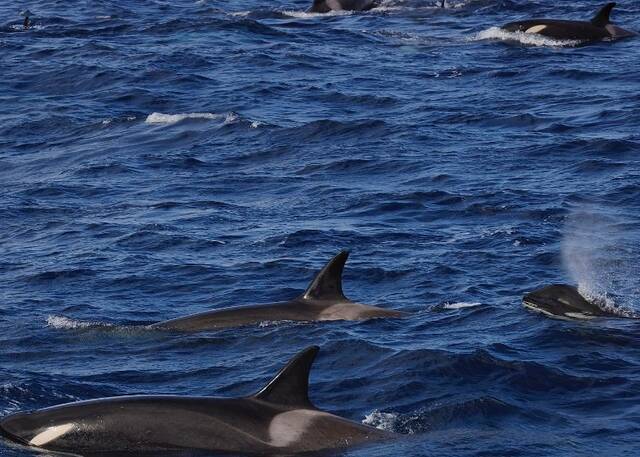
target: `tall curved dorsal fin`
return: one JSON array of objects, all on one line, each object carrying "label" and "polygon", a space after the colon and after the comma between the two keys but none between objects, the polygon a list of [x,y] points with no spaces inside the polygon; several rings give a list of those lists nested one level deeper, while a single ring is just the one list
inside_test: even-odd
[{"label": "tall curved dorsal fin", "polygon": [[308,393],[309,373],[314,360],[319,350],[319,346],[312,346],[295,355],[263,389],[252,397],[256,399],[283,406],[315,409],[308,397]]},{"label": "tall curved dorsal fin", "polygon": [[591,22],[594,26],[603,27],[610,23],[610,16],[612,9],[616,6],[616,2],[611,2],[603,6],[599,11],[593,18]]},{"label": "tall curved dorsal fin", "polygon": [[349,255],[349,251],[342,251],[327,263],[319,273],[315,277],[302,296],[303,299],[310,300],[320,300],[347,301],[349,300],[344,296],[342,288],[342,276],[345,264]]}]

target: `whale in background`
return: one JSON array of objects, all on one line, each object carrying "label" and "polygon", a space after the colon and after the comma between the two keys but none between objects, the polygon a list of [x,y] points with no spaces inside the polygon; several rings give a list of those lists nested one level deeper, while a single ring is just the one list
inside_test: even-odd
[{"label": "whale in background", "polygon": [[576,287],[564,284],[554,284],[534,291],[528,294],[523,297],[523,305],[530,310],[544,314],[551,317],[570,319],[589,319],[599,317],[623,317],[608,310],[606,310],[586,298],[580,294]]},{"label": "whale in background", "polygon": [[326,13],[332,11],[367,11],[380,5],[380,0],[314,0],[312,5],[308,10],[308,12],[317,13]]},{"label": "whale in background", "polygon": [[[331,11],[367,11],[381,5],[382,1],[380,0],[314,0],[312,5],[307,12],[318,13],[327,13]],[[444,9],[445,6],[445,0],[439,0],[439,6]]]},{"label": "whale in background", "polygon": [[317,409],[310,401],[308,395],[309,372],[318,351],[318,346],[313,346],[296,355],[275,377],[268,385],[255,395],[236,399],[177,396],[126,396],[76,402],[8,416],[0,421],[0,435],[19,444],[49,451],[70,453],[85,456],[156,456],[188,452],[211,452],[238,455],[287,455],[348,447],[393,438],[395,434],[354,422]]},{"label": "whale in background", "polygon": [[501,28],[507,31],[512,32],[533,33],[559,40],[569,40],[587,42],[591,41],[612,40],[633,36],[635,33],[621,28],[611,23],[610,16],[612,10],[616,5],[615,1],[607,4],[589,21],[579,21],[548,19],[535,19],[513,22],[506,24]]},{"label": "whale in background", "polygon": [[346,251],[342,251],[326,264],[324,268],[318,273],[304,293],[290,301],[279,303],[232,307],[200,313],[152,324],[150,328],[184,331],[205,331],[254,324],[267,321],[322,321],[345,320],[360,320],[376,318],[388,318],[403,317],[405,313],[362,304],[355,303],[345,297],[342,288],[342,277],[344,266],[350,254]]}]

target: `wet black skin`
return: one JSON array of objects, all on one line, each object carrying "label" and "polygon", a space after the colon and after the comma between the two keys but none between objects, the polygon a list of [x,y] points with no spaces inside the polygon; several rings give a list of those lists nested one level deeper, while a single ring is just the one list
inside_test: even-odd
[{"label": "wet black skin", "polygon": [[582,296],[575,287],[563,284],[555,284],[537,290],[528,294],[523,297],[523,305],[528,308],[555,316],[562,317],[577,317],[574,315],[579,315],[587,317],[620,317],[612,313],[605,311],[596,304],[589,301]]},{"label": "wet black skin", "polygon": [[[284,450],[270,444],[269,425],[276,415],[286,412],[288,408],[253,399],[222,399],[202,397],[153,396],[128,396],[73,403],[7,417],[0,424],[4,436],[19,444],[28,445],[28,441],[48,427],[63,424],[73,423],[74,430],[44,445],[42,449],[90,456],[117,452],[121,455],[192,450],[226,453],[273,454]],[[327,415],[314,423],[314,434],[301,442],[293,443],[285,448],[287,452],[302,452],[343,447],[346,439],[355,444],[384,437],[384,432],[335,416]]]},{"label": "wet black skin", "polygon": [[[296,355],[263,390],[251,397],[232,399],[204,397],[164,396],[125,396],[71,403],[35,411],[15,414],[0,420],[0,434],[18,444],[88,457],[108,455],[115,456],[151,455],[155,457],[189,451],[207,453],[239,455],[286,455],[352,446],[392,438],[393,434],[318,410],[308,399],[308,375],[319,348],[313,346]],[[305,414],[313,415],[307,424]],[[64,427],[66,432],[54,433]]]},{"label": "wet black skin", "polygon": [[153,324],[150,328],[183,331],[202,331],[256,324],[263,322],[290,321],[360,320],[376,318],[392,318],[403,317],[405,313],[373,306],[355,303],[346,298],[342,290],[342,273],[349,254],[343,251],[330,260],[317,275],[303,294],[287,302],[256,305],[231,307],[190,315]]},{"label": "wet black skin", "polygon": [[510,32],[525,32],[533,27],[540,25],[546,25],[546,29],[535,33],[551,38],[561,40],[592,41],[596,41],[611,37],[611,34],[603,27],[598,27],[594,26],[589,22],[547,19],[534,19],[532,20],[522,21],[506,24],[503,29]]},{"label": "wet black skin", "polygon": [[534,33],[554,39],[563,40],[569,40],[586,42],[595,41],[601,41],[607,39],[618,39],[635,35],[635,33],[625,30],[612,24],[609,19],[610,13],[617,3],[608,3],[597,13],[591,21],[577,21],[553,19],[536,19],[514,22],[506,24],[502,28],[507,31],[512,32],[525,32],[530,29],[537,26],[545,26],[545,28]]},{"label": "wet black skin", "polygon": [[326,13],[332,11],[367,11],[380,5],[380,0],[315,0],[307,12],[320,13]]},{"label": "wet black skin", "polygon": [[363,307],[355,310],[356,314],[353,318],[342,317],[336,318],[323,318],[323,313],[333,306],[341,304],[342,302],[327,300],[319,300],[315,301],[298,298],[288,302],[260,305],[232,307],[214,311],[209,311],[170,320],[150,325],[151,328],[182,331],[199,331],[214,330],[256,324],[263,322],[292,321],[310,322],[328,320],[362,320],[380,318],[397,318],[405,316],[405,313],[366,305],[360,305],[347,301],[343,302],[347,306]]}]

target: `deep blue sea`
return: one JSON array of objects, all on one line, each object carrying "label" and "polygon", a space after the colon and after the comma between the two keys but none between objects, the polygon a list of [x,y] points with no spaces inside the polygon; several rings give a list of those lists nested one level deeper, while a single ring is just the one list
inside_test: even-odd
[{"label": "deep blue sea", "polygon": [[[603,1],[452,0],[444,10],[434,8],[435,0],[390,0],[368,13],[306,14],[310,0],[30,1],[5,0],[0,6],[0,415],[77,400],[129,394],[244,396],[260,389],[292,355],[313,343],[322,346],[311,376],[311,399],[322,409],[405,435],[394,442],[341,452],[340,456],[640,456],[640,320],[560,321],[530,313],[521,306],[522,294],[553,282],[579,284],[584,293],[600,296],[622,316],[640,313],[640,38],[584,45],[502,33],[495,26],[527,17],[590,19]],[[299,294],[323,264],[342,249],[351,250],[343,289],[352,300],[410,312],[408,319],[326,323],[270,323],[216,332],[186,334],[145,330],[135,326],[220,307],[287,300]],[[617,25],[640,31],[640,1],[622,0],[612,15]],[[1,457],[36,456],[30,451],[0,443]],[[23,32],[19,12],[27,6],[35,15],[35,27]]]}]

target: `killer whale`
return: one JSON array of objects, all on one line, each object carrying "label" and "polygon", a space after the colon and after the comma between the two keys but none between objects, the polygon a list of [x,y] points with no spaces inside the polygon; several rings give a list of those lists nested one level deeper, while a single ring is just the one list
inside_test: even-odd
[{"label": "killer whale", "polygon": [[[382,1],[380,0],[314,0],[312,5],[306,12],[319,13],[327,13],[331,11],[368,11],[381,5]],[[445,0],[440,0],[439,7],[444,8],[445,6]]]},{"label": "killer whale", "polygon": [[535,19],[512,22],[500,27],[504,30],[511,32],[533,33],[545,36],[554,39],[580,41],[585,42],[607,40],[613,40],[636,35],[635,33],[621,28],[611,23],[610,16],[612,9],[616,6],[616,2],[611,2],[602,7],[594,17],[589,21],[578,21],[551,19]]},{"label": "killer whale", "polygon": [[332,11],[367,11],[380,5],[380,0],[314,0],[312,5],[308,10],[308,12],[317,13],[326,13]]},{"label": "killer whale", "polygon": [[358,423],[317,409],[308,398],[309,371],[320,348],[313,346],[300,352],[257,394],[242,398],[228,398],[144,395],[115,397],[64,404],[31,412],[16,413],[0,420],[0,435],[18,444],[48,451],[70,453],[87,457],[106,455],[159,455],[190,451],[256,455],[285,455],[341,448],[394,438],[395,434]]},{"label": "killer whale", "polygon": [[287,302],[246,306],[231,307],[199,313],[152,324],[149,328],[184,331],[197,331],[212,330],[254,324],[267,321],[320,321],[343,320],[359,320],[388,317],[403,317],[405,313],[362,304],[355,303],[345,297],[342,288],[342,276],[345,264],[350,254],[346,251],[342,251],[326,264],[316,276],[303,294]]},{"label": "killer whale", "polygon": [[530,310],[544,314],[551,317],[570,319],[589,319],[599,317],[623,317],[610,311],[604,309],[580,294],[576,287],[564,284],[554,284],[534,291],[528,294],[523,297],[523,305]]}]

